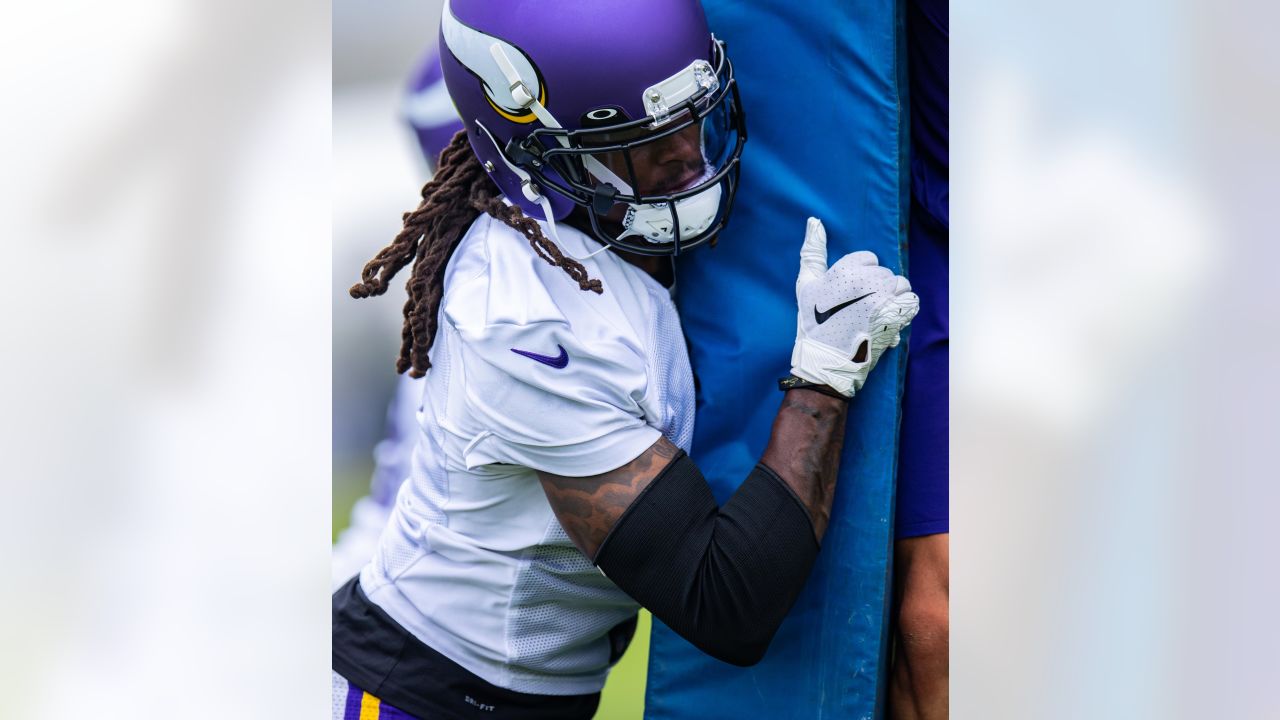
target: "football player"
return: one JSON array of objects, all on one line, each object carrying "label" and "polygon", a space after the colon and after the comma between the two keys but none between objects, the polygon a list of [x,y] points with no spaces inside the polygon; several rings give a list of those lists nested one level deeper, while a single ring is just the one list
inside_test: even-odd
[{"label": "football player", "polygon": [[440,30],[444,80],[464,124],[398,236],[366,266],[352,296],[380,295],[396,272],[412,264],[398,371],[426,379],[420,434],[409,472],[372,561],[333,595],[334,717],[590,718],[609,669],[629,643],[640,605],[709,655],[744,667],[759,661],[805,581],[827,528],[849,401],[919,307],[908,283],[862,251],[828,264],[824,226],[810,218],[799,255],[797,336],[779,410],[763,457],[724,506],[718,506],[696,463],[688,457],[694,414],[693,378],[672,296],[671,257],[711,242],[728,221],[747,133],[731,62],[708,28],[698,0],[569,0],[548,4],[446,0]]}]

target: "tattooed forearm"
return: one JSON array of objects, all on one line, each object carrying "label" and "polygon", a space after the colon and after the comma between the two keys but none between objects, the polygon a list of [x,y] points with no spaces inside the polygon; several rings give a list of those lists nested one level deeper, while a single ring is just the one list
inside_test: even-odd
[{"label": "tattooed forearm", "polygon": [[[787,392],[774,424],[770,441],[761,460],[788,484],[806,507],[813,521],[816,537],[820,542],[828,525],[847,413],[846,402],[813,391],[797,389]],[[593,559],[613,526],[640,494],[676,456],[678,449],[665,438],[661,439],[630,463],[606,473],[584,477],[567,477],[538,472],[543,488],[562,526],[578,548]]]},{"label": "tattooed forearm", "polygon": [[631,503],[660,473],[676,455],[678,449],[663,437],[630,463],[607,473],[584,477],[569,477],[538,473],[544,489],[553,508],[566,532],[574,542],[589,558],[593,558],[612,527]]},{"label": "tattooed forearm", "polygon": [[814,391],[795,389],[787,392],[773,426],[771,437],[761,461],[779,475],[791,488],[806,506],[813,521],[817,539],[821,541],[829,522],[847,414],[847,403]]}]

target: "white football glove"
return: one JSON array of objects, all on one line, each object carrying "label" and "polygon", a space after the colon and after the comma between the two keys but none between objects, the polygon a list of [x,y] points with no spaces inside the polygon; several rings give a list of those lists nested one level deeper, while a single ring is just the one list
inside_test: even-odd
[{"label": "white football glove", "polygon": [[[796,290],[799,309],[797,338],[792,355],[792,374],[807,381],[827,385],[848,398],[861,389],[868,375],[886,349],[897,346],[901,329],[908,325],[919,309],[919,299],[906,279],[879,265],[876,256],[867,250],[847,254],[828,269],[825,228],[819,219],[809,218],[804,242],[800,252],[801,260]],[[868,348],[859,355],[859,349],[865,342]]]}]

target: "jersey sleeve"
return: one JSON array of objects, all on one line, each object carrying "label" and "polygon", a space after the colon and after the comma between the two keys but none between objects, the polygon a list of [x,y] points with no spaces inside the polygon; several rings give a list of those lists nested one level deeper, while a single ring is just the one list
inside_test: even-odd
[{"label": "jersey sleeve", "polygon": [[468,439],[462,456],[468,469],[494,463],[514,464],[564,476],[585,476],[611,471],[635,459],[661,437],[660,431],[649,425],[642,409],[648,382],[644,349],[626,317],[615,311],[615,298],[585,292],[529,251],[526,242],[497,247],[491,242],[483,258],[478,250],[458,263],[460,278],[446,295],[442,319],[456,347],[461,373],[456,366],[449,380],[463,385],[451,391],[465,399],[465,427],[454,428]]},{"label": "jersey sleeve", "polygon": [[463,341],[467,411],[476,424],[478,432],[463,454],[468,468],[491,463],[509,463],[564,476],[586,476],[613,470],[633,460],[660,438],[660,431],[648,425],[639,406],[647,387],[643,359],[615,338],[599,337],[584,341],[568,324],[552,322],[524,326],[502,325],[485,327],[484,337]]}]

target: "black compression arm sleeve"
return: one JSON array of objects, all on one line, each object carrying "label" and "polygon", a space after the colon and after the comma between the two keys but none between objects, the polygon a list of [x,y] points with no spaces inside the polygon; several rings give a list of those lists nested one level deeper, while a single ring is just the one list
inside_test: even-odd
[{"label": "black compression arm sleeve", "polygon": [[772,470],[759,464],[723,508],[718,508],[708,485],[694,462],[681,452],[625,511],[598,550],[595,562],[615,584],[696,647],[720,660],[740,666],[753,665],[762,658],[771,639],[800,592],[820,549],[810,517],[796,496]]}]

